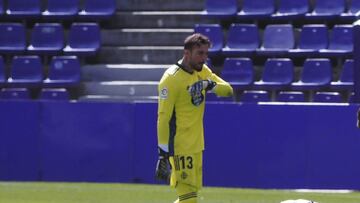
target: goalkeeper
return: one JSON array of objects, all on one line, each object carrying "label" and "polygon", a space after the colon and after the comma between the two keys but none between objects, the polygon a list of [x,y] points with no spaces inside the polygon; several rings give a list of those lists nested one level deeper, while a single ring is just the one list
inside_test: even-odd
[{"label": "goalkeeper", "polygon": [[159,160],[158,160],[155,174],[157,179],[168,181],[172,187],[176,188],[178,199],[174,202],[183,203],[197,203],[197,193],[202,186],[202,155],[204,148],[203,117],[204,111],[204,105],[207,91],[211,91],[220,96],[229,97],[233,95],[233,89],[229,84],[213,73],[204,63],[208,57],[208,50],[211,44],[208,38],[200,34],[196,33],[185,38],[184,47],[183,58],[166,70],[159,84],[158,119],[157,123]]}]

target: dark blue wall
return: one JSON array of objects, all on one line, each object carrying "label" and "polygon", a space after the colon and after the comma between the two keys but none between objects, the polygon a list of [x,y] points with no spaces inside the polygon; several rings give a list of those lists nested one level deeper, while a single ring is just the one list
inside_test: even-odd
[{"label": "dark blue wall", "polygon": [[[341,106],[258,105],[252,104],[207,104],[205,120],[206,149],[204,155],[204,184],[211,186],[252,187],[259,188],[337,188],[360,189],[360,131],[355,127],[357,105]],[[0,180],[82,181],[155,183],[153,177],[156,160],[156,121],[157,103],[140,103],[42,102],[34,101],[32,102],[0,102]]]}]

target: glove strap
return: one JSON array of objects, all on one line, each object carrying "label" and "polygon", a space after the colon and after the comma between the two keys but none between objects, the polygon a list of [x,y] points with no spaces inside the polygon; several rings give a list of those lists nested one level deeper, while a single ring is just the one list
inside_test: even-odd
[{"label": "glove strap", "polygon": [[159,147],[158,146],[158,150],[159,158],[162,159],[168,159],[169,158],[169,154],[170,153],[166,152]]}]

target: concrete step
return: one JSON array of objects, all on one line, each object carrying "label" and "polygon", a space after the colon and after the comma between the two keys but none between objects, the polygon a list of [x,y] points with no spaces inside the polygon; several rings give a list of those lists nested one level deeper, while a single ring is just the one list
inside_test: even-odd
[{"label": "concrete step", "polygon": [[102,31],[102,45],[105,46],[182,46],[185,38],[193,32],[193,29],[106,29]]},{"label": "concrete step", "polygon": [[213,18],[209,18],[201,14],[201,11],[139,11],[135,12],[117,12],[115,16],[112,18],[113,19],[105,24],[104,23],[104,27],[109,29],[120,28],[190,28],[192,29],[196,23],[220,23],[220,20]]},{"label": "concrete step", "polygon": [[97,81],[159,81],[161,78],[164,72],[170,65],[166,64],[153,64],[149,65],[145,64],[99,64],[95,65],[86,65],[82,67],[82,79],[84,82]]},{"label": "concrete step", "polygon": [[183,53],[183,47],[181,46],[128,46],[124,47],[102,47],[98,55],[94,60],[95,63],[114,64],[171,64],[175,63],[182,57]]},{"label": "concrete step", "polygon": [[171,10],[201,10],[203,9],[205,4],[205,0],[184,0],[180,1],[176,0],[117,0],[117,8],[118,10],[127,11],[133,11],[137,10],[137,11],[141,10],[145,11],[154,10],[152,11]]},{"label": "concrete step", "polygon": [[81,88],[83,89],[82,94],[83,96],[88,95],[100,95],[117,96],[121,96],[125,97],[129,96],[133,96],[137,97],[138,96],[142,97],[145,96],[156,96],[158,95],[157,90],[158,82],[152,81],[113,81],[109,82],[86,82],[82,83],[83,87]]}]

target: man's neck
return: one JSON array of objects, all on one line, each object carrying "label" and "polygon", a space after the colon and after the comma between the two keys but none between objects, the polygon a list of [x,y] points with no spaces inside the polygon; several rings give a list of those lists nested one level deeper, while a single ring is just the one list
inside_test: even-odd
[{"label": "man's neck", "polygon": [[194,71],[190,66],[188,62],[186,60],[182,59],[181,61],[181,65],[184,70],[189,73],[192,74]]}]

